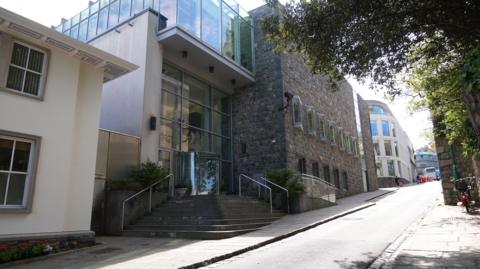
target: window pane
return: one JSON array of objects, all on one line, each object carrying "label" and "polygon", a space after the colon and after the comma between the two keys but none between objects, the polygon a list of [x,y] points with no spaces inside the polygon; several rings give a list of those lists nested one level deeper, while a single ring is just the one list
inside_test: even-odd
[{"label": "window pane", "polygon": [[167,19],[166,23],[166,27],[168,27],[172,26],[176,24],[177,5],[176,0],[160,0],[160,4],[159,2],[161,14]]},{"label": "window pane", "polygon": [[109,1],[110,0],[101,0],[99,1],[100,3],[100,8],[102,8],[108,5]]},{"label": "window pane", "polygon": [[79,38],[78,37],[78,35],[79,25],[74,26],[71,30],[70,35],[70,36],[75,39]]},{"label": "window pane", "polygon": [[227,5],[223,4],[222,7],[223,14],[222,17],[222,42],[221,46],[223,55],[234,60],[235,60],[235,52],[234,47],[235,33],[234,29],[235,25],[235,14]]},{"label": "window pane", "polygon": [[372,136],[376,136],[378,135],[377,126],[377,125],[376,121],[372,120],[371,122],[370,120],[371,130],[371,134]]},{"label": "window pane", "polygon": [[129,18],[130,16],[131,0],[121,0],[120,9],[120,21],[123,21]]},{"label": "window pane", "polygon": [[6,188],[6,186],[8,178],[8,174],[4,173],[0,173],[0,205],[3,205],[4,203]]},{"label": "window pane", "polygon": [[22,89],[23,80],[25,71],[21,69],[11,66],[10,65],[7,81],[7,88],[16,90],[21,91]]},{"label": "window pane", "polygon": [[218,154],[219,157],[224,160],[230,160],[230,140],[228,139],[217,136],[213,136],[213,151]]},{"label": "window pane", "polygon": [[203,0],[202,5],[202,40],[204,41],[215,49],[220,51],[221,27],[221,15],[220,0]]},{"label": "window pane", "polygon": [[108,8],[104,8],[100,10],[98,20],[98,28],[97,33],[100,34],[104,32],[107,28],[108,12]]},{"label": "window pane", "polygon": [[24,92],[30,94],[34,95],[38,95],[38,91],[39,89],[41,76],[37,74],[30,72],[27,71],[25,79]]},{"label": "window pane", "polygon": [[89,8],[88,8],[84,10],[80,13],[81,18],[79,19],[83,20],[87,18],[88,18],[89,14]]},{"label": "window pane", "polygon": [[22,205],[23,203],[24,191],[25,187],[26,175],[14,174],[10,174],[10,177],[8,189],[6,204],[9,205]]},{"label": "window pane", "polygon": [[231,191],[229,187],[229,184],[230,186],[232,182],[231,177],[231,164],[227,162],[221,162],[221,174],[220,187],[220,191],[226,193]]},{"label": "window pane", "polygon": [[390,136],[389,126],[388,121],[386,121],[382,120],[382,126],[383,136]]},{"label": "window pane", "polygon": [[72,16],[71,22],[72,26],[73,26],[79,23],[80,19],[80,14],[75,15],[73,18]]},{"label": "window pane", "polygon": [[200,38],[200,10],[201,4],[200,6],[201,0],[178,0],[178,24],[184,28],[191,33]]},{"label": "window pane", "polygon": [[392,160],[387,160],[388,176],[395,176],[395,174],[394,161]]},{"label": "window pane", "polygon": [[88,29],[88,38],[89,40],[95,37],[96,35],[97,24],[98,18],[98,14],[96,14],[91,16],[90,16],[89,20]]},{"label": "window pane", "polygon": [[220,111],[227,114],[230,114],[230,99],[228,95],[221,92],[217,90],[212,90],[212,99],[213,103],[212,105],[215,110]]},{"label": "window pane", "polygon": [[111,2],[110,6],[108,24],[108,28],[111,28],[117,25],[118,24],[119,16],[119,2],[121,1],[116,1],[112,3]]},{"label": "window pane", "polygon": [[210,100],[209,90],[209,86],[206,84],[194,78],[187,75],[185,75],[185,92],[183,96],[199,103],[204,104],[208,106],[210,105],[209,98]]},{"label": "window pane", "polygon": [[29,161],[30,152],[31,148],[31,144],[26,142],[21,142],[17,141],[15,145],[15,151],[13,160],[12,171],[22,172],[26,172],[28,171]]},{"label": "window pane", "polygon": [[132,0],[132,15],[134,14],[138,14],[139,12],[143,10],[143,0]]},{"label": "window pane", "polygon": [[163,117],[174,120],[179,121],[181,120],[180,103],[180,97],[166,91],[162,91],[162,99],[161,114]]},{"label": "window pane", "polygon": [[87,36],[88,20],[85,20],[80,23],[80,25],[78,39],[78,40],[83,41],[83,42],[87,40]]},{"label": "window pane", "polygon": [[99,3],[98,1],[94,3],[90,6],[90,15],[91,15],[97,12],[99,8]]},{"label": "window pane", "polygon": [[[167,76],[174,79],[175,80],[180,82],[182,79],[182,72],[179,70],[167,64],[164,64],[162,69],[162,73]],[[180,94],[180,92],[177,93]]]},{"label": "window pane", "polygon": [[183,132],[185,135],[188,142],[188,144],[184,145],[182,140],[182,151],[187,151],[206,152],[210,152],[210,136],[208,133],[198,130],[194,128],[185,128],[184,127]]},{"label": "window pane", "polygon": [[11,140],[1,139],[0,137],[0,170],[8,171],[10,170],[10,166],[12,155],[13,145],[13,141]]},{"label": "window pane", "polygon": [[41,73],[43,68],[44,54],[44,53],[34,50],[30,50],[30,52],[28,64],[28,69]]},{"label": "window pane", "polygon": [[186,124],[202,129],[210,130],[210,109],[204,107],[196,104],[195,103],[184,100],[184,102],[188,102],[188,110],[184,107],[183,116],[183,120]]},{"label": "window pane", "polygon": [[253,67],[252,44],[252,28],[249,23],[241,19],[240,20],[240,50],[241,58],[240,56],[241,65],[251,71],[253,71]]},{"label": "window pane", "polygon": [[220,134],[224,136],[230,136],[230,119],[229,117],[216,112],[213,112],[213,124],[212,129],[214,133]]},{"label": "window pane", "polygon": [[70,20],[66,20],[63,24],[63,30],[64,32],[71,27],[71,22]]},{"label": "window pane", "polygon": [[385,153],[386,156],[392,156],[392,152],[391,143],[390,141],[384,141]]},{"label": "window pane", "polygon": [[173,149],[180,150],[180,124],[173,123],[169,121],[164,120],[160,120],[160,146],[165,148],[169,148]]},{"label": "window pane", "polygon": [[17,43],[14,43],[14,45],[12,53],[11,63],[17,65],[17,66],[26,67],[28,54],[28,48]]}]

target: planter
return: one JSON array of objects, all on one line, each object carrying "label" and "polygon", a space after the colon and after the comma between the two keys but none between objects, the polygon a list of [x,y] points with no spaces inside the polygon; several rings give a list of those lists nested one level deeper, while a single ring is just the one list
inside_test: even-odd
[{"label": "planter", "polygon": [[290,207],[290,213],[293,214],[301,213],[309,210],[307,204],[307,202],[308,198],[306,194],[302,193],[290,193],[290,201],[289,199]]},{"label": "planter", "polygon": [[188,189],[189,188],[175,188],[175,197],[182,197],[186,196]]}]

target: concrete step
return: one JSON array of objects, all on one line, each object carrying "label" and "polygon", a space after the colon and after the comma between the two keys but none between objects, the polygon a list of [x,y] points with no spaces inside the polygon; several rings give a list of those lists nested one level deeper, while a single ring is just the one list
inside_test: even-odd
[{"label": "concrete step", "polygon": [[139,230],[145,231],[143,230],[150,231],[168,231],[172,232],[177,231],[231,231],[238,230],[257,229],[263,226],[269,225],[271,222],[264,222],[262,223],[249,223],[239,224],[217,225],[174,225],[170,224],[166,225],[154,224],[141,224],[129,225],[125,226],[125,230],[134,230],[141,231]]},{"label": "concrete step", "polygon": [[247,229],[243,230],[223,231],[171,231],[149,230],[124,230],[122,234],[126,236],[145,237],[182,238],[194,239],[203,240],[214,240],[228,238],[236,236],[257,230],[258,229]]},{"label": "concrete step", "polygon": [[228,219],[241,218],[256,218],[277,217],[281,217],[285,214],[282,212],[273,212],[271,215],[270,212],[227,212],[213,212],[212,214],[208,214],[205,212],[167,212],[153,211],[150,216],[159,217],[163,217],[168,218],[168,217],[185,219],[192,218],[215,219],[223,219],[230,218]]},{"label": "concrete step", "polygon": [[146,216],[136,222],[136,224],[145,225],[153,224],[164,225],[223,225],[234,224],[257,223],[271,223],[279,219],[281,217],[277,217],[253,218],[235,218],[231,219],[227,218],[212,219],[198,218],[180,218],[164,217]]}]

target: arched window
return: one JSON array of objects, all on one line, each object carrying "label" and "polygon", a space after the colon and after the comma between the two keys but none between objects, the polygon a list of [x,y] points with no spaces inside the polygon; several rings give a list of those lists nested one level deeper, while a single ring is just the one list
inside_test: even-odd
[{"label": "arched window", "polygon": [[379,106],[371,106],[370,109],[370,113],[373,114],[383,114],[385,113],[383,108]]},{"label": "arched window", "polygon": [[302,108],[302,104],[301,100],[299,96],[294,96],[292,101],[293,111],[293,121],[294,127],[303,129],[302,119],[303,121]]}]

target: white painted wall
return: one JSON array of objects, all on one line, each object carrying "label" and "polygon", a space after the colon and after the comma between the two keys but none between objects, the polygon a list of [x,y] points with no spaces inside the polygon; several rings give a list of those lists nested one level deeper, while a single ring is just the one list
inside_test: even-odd
[{"label": "white painted wall", "polygon": [[43,101],[9,93],[4,91],[0,91],[0,129],[42,137],[36,176],[31,213],[4,214],[0,212],[0,235],[61,232],[72,231],[90,231],[90,224],[94,178],[96,148],[98,137],[98,127],[100,108],[101,87],[103,79],[103,69],[97,69],[61,52],[50,50],[48,73]]}]

